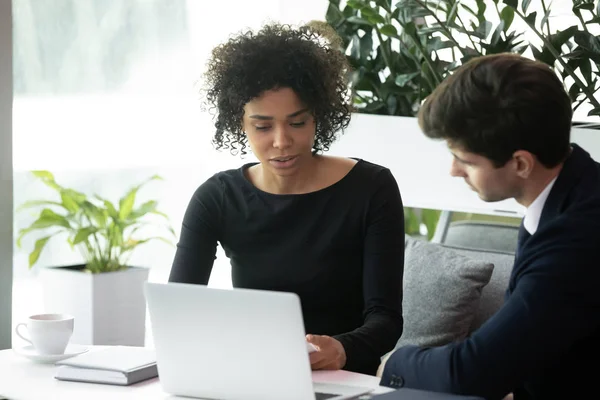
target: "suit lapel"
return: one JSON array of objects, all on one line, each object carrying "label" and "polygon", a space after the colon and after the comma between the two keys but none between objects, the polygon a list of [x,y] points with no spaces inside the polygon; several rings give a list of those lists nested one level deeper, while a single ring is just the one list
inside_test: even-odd
[{"label": "suit lapel", "polygon": [[[538,231],[558,216],[563,213],[568,204],[568,200],[572,190],[580,180],[585,171],[594,163],[588,153],[576,144],[571,144],[572,148],[572,152],[566,160],[550,192],[542,210],[538,227]],[[506,300],[510,294],[514,289],[519,272],[528,264],[523,262],[528,257],[522,257],[523,251],[526,247],[524,241],[521,241],[521,232],[519,232],[519,242],[517,248],[517,253],[505,297]],[[522,221],[520,231],[524,229]]]}]

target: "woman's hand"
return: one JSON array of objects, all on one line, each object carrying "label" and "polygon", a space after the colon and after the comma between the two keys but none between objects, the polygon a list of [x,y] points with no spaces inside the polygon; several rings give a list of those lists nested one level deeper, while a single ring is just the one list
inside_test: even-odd
[{"label": "woman's hand", "polygon": [[314,335],[310,334],[306,336],[307,341],[313,344],[318,350],[309,354],[311,366],[312,370],[320,370],[324,369],[331,370],[337,370],[343,368],[346,363],[346,354],[343,345],[337,340],[329,336],[321,335]]}]

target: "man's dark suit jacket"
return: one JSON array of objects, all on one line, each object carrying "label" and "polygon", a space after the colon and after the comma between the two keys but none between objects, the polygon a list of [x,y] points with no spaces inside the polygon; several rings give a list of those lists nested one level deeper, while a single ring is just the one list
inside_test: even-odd
[{"label": "man's dark suit jacket", "polygon": [[474,333],[464,340],[435,348],[424,348],[409,346],[400,348],[387,360],[380,384],[392,387],[406,387],[460,394],[477,395],[491,400],[500,399],[512,391],[516,400],[529,399],[571,399],[600,398],[600,166],[585,151],[573,143],[573,151],[566,161],[544,205],[537,231],[524,244],[513,268],[503,307]]}]

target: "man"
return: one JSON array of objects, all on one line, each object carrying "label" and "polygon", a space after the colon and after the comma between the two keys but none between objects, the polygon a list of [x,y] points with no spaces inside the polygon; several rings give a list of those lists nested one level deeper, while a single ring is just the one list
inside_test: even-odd
[{"label": "man", "polygon": [[380,384],[392,387],[407,387],[500,399],[512,392],[515,399],[598,398],[600,373],[600,166],[578,145],[570,143],[572,111],[570,99],[559,79],[547,65],[513,54],[482,56],[464,65],[448,78],[426,99],[419,113],[419,126],[428,137],[445,140],[454,157],[450,175],[462,178],[486,202],[512,198],[527,208],[519,234],[518,248],[503,307],[469,338],[437,348],[402,347],[395,351],[386,362]]}]

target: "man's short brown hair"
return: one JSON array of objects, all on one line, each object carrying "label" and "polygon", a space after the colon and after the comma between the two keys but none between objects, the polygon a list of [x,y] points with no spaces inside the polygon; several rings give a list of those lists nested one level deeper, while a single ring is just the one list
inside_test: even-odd
[{"label": "man's short brown hair", "polygon": [[564,161],[569,151],[572,116],[572,103],[560,80],[548,65],[516,54],[503,53],[475,58],[463,65],[441,83],[425,101],[419,110],[418,119],[421,129],[430,138],[443,139],[467,151],[484,156],[489,159],[498,167],[505,165],[516,150],[531,151],[544,166],[551,168]]}]

